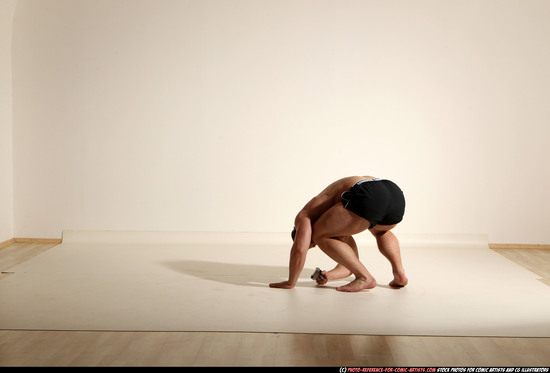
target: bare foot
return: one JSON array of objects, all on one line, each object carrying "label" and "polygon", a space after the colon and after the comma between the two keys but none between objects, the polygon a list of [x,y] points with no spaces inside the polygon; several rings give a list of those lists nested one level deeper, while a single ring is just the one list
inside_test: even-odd
[{"label": "bare foot", "polygon": [[390,286],[394,288],[400,288],[405,287],[408,283],[408,278],[404,275],[394,275],[394,280],[389,283]]},{"label": "bare foot", "polygon": [[356,279],[346,285],[339,287],[335,289],[342,292],[357,292],[366,289],[371,289],[375,287],[376,287],[376,282],[374,278],[370,280],[366,278],[356,278]]},{"label": "bare foot", "polygon": [[282,282],[269,284],[269,287],[272,288],[291,289],[295,288],[293,287],[295,286],[288,281],[284,281]]}]

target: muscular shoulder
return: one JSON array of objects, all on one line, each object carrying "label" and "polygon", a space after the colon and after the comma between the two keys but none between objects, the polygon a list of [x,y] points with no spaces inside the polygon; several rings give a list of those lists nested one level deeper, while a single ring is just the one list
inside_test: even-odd
[{"label": "muscular shoulder", "polygon": [[371,176],[351,176],[340,179],[336,181],[331,184],[321,192],[321,194],[330,195],[339,195],[343,192],[349,190],[356,182],[360,180],[374,178]]},{"label": "muscular shoulder", "polygon": [[300,212],[297,217],[296,224],[298,224],[298,220],[307,219],[311,221],[315,221],[318,218],[331,207],[339,202],[343,192],[349,190],[357,181],[373,177],[366,176],[353,176],[340,179],[332,183],[328,186],[319,194],[308,202]]}]

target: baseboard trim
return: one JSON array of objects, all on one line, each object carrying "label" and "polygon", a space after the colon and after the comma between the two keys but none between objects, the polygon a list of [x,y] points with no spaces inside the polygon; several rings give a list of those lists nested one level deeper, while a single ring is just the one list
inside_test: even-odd
[{"label": "baseboard trim", "polygon": [[541,249],[550,250],[550,245],[544,244],[499,244],[489,243],[489,247],[492,249]]},{"label": "baseboard trim", "polygon": [[60,244],[62,243],[62,239],[58,239],[38,238],[13,238],[0,243],[0,249],[1,249],[16,243],[26,243],[47,244]]},{"label": "baseboard trim", "polygon": [[0,242],[0,249],[1,249],[10,245],[16,242],[15,241],[12,237],[12,239],[7,240],[3,242]]},{"label": "baseboard trim", "polygon": [[62,239],[57,239],[37,238],[15,238],[13,239],[14,243],[34,243],[53,244],[58,244],[62,243]]}]

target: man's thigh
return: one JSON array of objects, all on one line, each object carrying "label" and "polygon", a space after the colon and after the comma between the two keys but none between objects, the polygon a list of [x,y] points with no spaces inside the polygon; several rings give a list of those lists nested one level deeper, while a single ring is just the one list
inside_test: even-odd
[{"label": "man's thigh", "polygon": [[350,236],[361,232],[369,228],[370,222],[363,218],[346,209],[340,204],[336,204],[324,213],[315,223],[313,227],[313,236],[318,238],[323,237],[331,237]]}]

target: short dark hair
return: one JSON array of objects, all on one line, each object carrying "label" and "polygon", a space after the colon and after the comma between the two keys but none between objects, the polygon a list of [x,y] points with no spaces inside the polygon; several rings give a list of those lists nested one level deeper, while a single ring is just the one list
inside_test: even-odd
[{"label": "short dark hair", "polygon": [[294,227],[291,233],[291,237],[294,242],[296,235],[296,228]]}]

